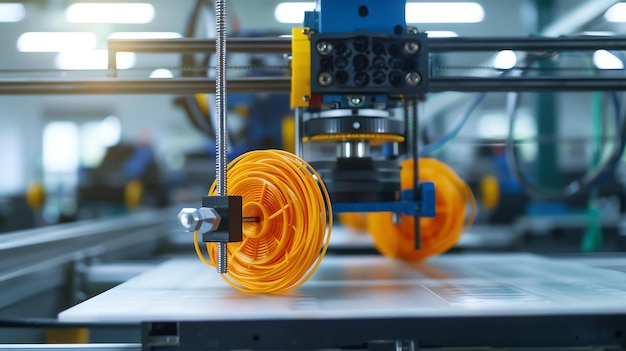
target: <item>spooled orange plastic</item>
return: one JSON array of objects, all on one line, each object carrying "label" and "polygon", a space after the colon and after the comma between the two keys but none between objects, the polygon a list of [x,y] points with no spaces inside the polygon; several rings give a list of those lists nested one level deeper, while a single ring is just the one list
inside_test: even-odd
[{"label": "spooled orange plastic", "polygon": [[[392,224],[392,213],[369,213],[367,219],[368,229],[379,252],[386,256],[407,261],[420,261],[432,256],[440,254],[452,248],[458,241],[463,233],[469,229],[473,223],[475,212],[475,202],[473,194],[467,185],[453,170],[443,163],[435,159],[421,158],[418,165],[419,175],[419,180],[425,182],[433,182],[435,187],[436,216],[432,218],[420,218],[422,245],[420,250],[414,250],[414,217],[402,215],[400,224]],[[413,160],[409,159],[401,163],[401,186],[404,191],[413,188]],[[467,212],[469,203],[469,217]]]},{"label": "spooled orange plastic", "polygon": [[340,213],[338,216],[339,222],[345,227],[349,229],[354,232],[359,233],[367,231],[367,213]]},{"label": "spooled orange plastic", "polygon": [[[236,289],[246,292],[284,293],[294,290],[305,282],[315,272],[327,250],[332,228],[332,210],[329,195],[321,178],[307,162],[292,154],[281,150],[259,150],[246,153],[229,163],[227,171],[227,194],[242,196],[242,213],[244,217],[258,217],[260,221],[243,223],[243,242],[228,244],[228,273],[221,276],[225,281]],[[210,259],[205,258],[198,242],[198,232],[193,234],[196,252],[202,261],[208,265],[214,267],[217,255],[217,246],[213,243],[206,244]],[[215,195],[215,182],[210,190],[209,195]]]}]

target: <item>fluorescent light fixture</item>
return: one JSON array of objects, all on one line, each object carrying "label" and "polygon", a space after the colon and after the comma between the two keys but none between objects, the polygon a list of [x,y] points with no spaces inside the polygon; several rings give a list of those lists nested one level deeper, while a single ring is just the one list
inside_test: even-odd
[{"label": "fluorescent light fixture", "polygon": [[499,69],[506,70],[513,68],[517,63],[517,57],[515,52],[511,50],[502,50],[495,56],[494,61],[494,66]]},{"label": "fluorescent light fixture", "polygon": [[27,32],[20,35],[16,44],[18,51],[23,52],[56,52],[72,50],[87,50],[95,48],[97,44],[97,38],[92,32]]},{"label": "fluorescent light fixture", "polygon": [[152,21],[155,15],[154,7],[150,4],[146,3],[74,3],[67,8],[65,15],[67,21],[73,23],[148,23]]},{"label": "fluorescent light fixture", "polygon": [[605,12],[604,17],[607,21],[612,22],[626,22],[626,3],[622,2],[621,2],[614,5]]},{"label": "fluorescent light fixture", "polygon": [[458,37],[458,35],[456,32],[452,31],[426,31],[428,37],[431,38],[437,38],[454,37]]},{"label": "fluorescent light fixture", "polygon": [[102,121],[100,122],[99,129],[99,134],[100,144],[104,147],[109,147],[114,146],[120,142],[121,136],[121,124],[119,118],[111,115],[107,117]]},{"label": "fluorescent light fixture", "polygon": [[169,39],[180,38],[183,36],[179,33],[175,32],[114,32],[108,36],[108,39]]},{"label": "fluorescent light fixture", "polygon": [[23,4],[19,3],[0,3],[0,22],[19,22],[24,19],[25,15],[25,8]]},{"label": "fluorescent light fixture", "polygon": [[174,77],[173,73],[169,70],[164,68],[154,70],[150,75],[149,78],[172,78]]},{"label": "fluorescent light fixture", "polygon": [[[102,70],[108,68],[108,50],[89,50],[87,51],[66,51],[57,53],[55,64],[58,69],[69,70]],[[117,54],[117,69],[128,69],[134,66],[135,62],[135,54],[133,53],[121,52]]]},{"label": "fluorescent light fixture", "polygon": [[608,70],[611,69],[615,70],[620,69],[624,69],[624,65],[622,61],[617,57],[613,54],[606,50],[596,50],[593,55],[593,62],[595,66],[599,69],[604,69]]},{"label": "fluorescent light fixture", "polygon": [[43,134],[43,167],[45,173],[73,173],[78,169],[79,163],[80,138],[78,124],[71,122],[50,122],[45,126]]},{"label": "fluorescent light fixture", "polygon": [[416,3],[412,2],[406,4],[406,19],[407,23],[478,23],[483,21],[485,14],[483,7],[479,4],[474,2],[447,2],[443,3],[433,2],[422,2]]},{"label": "fluorescent light fixture", "polygon": [[277,5],[275,9],[274,14],[276,20],[281,23],[300,23],[300,24],[304,22],[304,13],[308,11],[313,11],[316,6],[314,2],[284,2]]}]

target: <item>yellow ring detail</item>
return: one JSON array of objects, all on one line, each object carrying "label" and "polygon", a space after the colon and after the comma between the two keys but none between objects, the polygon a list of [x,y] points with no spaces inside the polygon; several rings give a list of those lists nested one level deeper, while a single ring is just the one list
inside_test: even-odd
[{"label": "yellow ring detail", "polygon": [[338,134],[322,134],[303,138],[303,142],[318,141],[336,141],[359,140],[367,140],[375,144],[389,142],[404,142],[404,137],[400,135],[390,134],[361,133],[359,134],[336,133]]}]

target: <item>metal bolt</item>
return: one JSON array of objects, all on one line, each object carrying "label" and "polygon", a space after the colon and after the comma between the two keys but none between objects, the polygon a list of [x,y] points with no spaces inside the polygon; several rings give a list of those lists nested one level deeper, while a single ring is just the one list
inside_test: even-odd
[{"label": "metal bolt", "polygon": [[179,212],[178,217],[180,225],[185,231],[190,232],[196,231],[209,232],[214,231],[218,228],[221,221],[221,217],[214,208],[201,207],[200,209],[190,208],[184,208]]},{"label": "metal bolt", "polygon": [[322,86],[328,86],[332,84],[333,80],[333,78],[331,74],[327,72],[323,72],[318,75],[318,83]]},{"label": "metal bolt", "polygon": [[392,224],[397,225],[403,224],[402,223],[402,217],[401,213],[392,212]]},{"label": "metal bolt", "polygon": [[355,106],[357,107],[362,105],[363,104],[365,100],[364,96],[350,96],[348,97],[350,105]]},{"label": "metal bolt", "polygon": [[413,41],[409,42],[406,42],[404,45],[404,51],[409,54],[414,54],[418,52],[420,48],[419,44],[416,42],[411,42]]},{"label": "metal bolt", "polygon": [[421,76],[416,72],[409,72],[411,73],[407,73],[405,77],[405,81],[408,85],[415,86],[419,85],[421,81]]},{"label": "metal bolt", "polygon": [[321,41],[316,44],[316,48],[319,53],[323,55],[327,55],[331,53],[332,52],[334,48],[332,44],[329,42],[325,41]]}]

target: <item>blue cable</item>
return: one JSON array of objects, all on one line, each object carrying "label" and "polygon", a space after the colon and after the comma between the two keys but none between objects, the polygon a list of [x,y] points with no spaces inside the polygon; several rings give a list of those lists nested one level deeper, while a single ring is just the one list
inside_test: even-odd
[{"label": "blue cable", "polygon": [[446,145],[446,144],[454,139],[469,119],[475,110],[486,97],[487,93],[478,93],[470,103],[468,107],[463,114],[458,117],[456,125],[446,134],[436,141],[430,144],[424,146],[421,150],[419,154],[421,156],[425,156],[434,153]]},{"label": "blue cable", "polygon": [[[474,112],[487,95],[488,94],[483,92],[476,95],[462,115],[457,118],[457,123],[450,131],[434,142],[424,146],[419,153],[419,157],[430,155],[438,151],[455,138],[459,133]],[[501,73],[500,78],[510,73],[513,70],[506,70]]]},{"label": "blue cable", "polygon": [[[515,121],[517,116],[516,112],[519,101],[520,94],[516,92],[511,92],[507,94],[507,114],[509,117],[509,132],[507,137],[506,150],[509,168],[511,172],[527,194],[535,198],[547,200],[561,200],[581,192],[582,191],[600,185],[612,176],[620,163],[623,154],[626,147],[626,121],[621,116],[621,106],[616,92],[611,93],[611,98],[613,106],[615,110],[615,117],[617,133],[618,145],[607,159],[596,168],[588,172],[579,179],[568,184],[565,188],[558,190],[552,190],[542,189],[528,181],[522,170],[520,169],[518,155],[513,138],[513,133]],[[527,58],[527,66],[532,65],[537,58]],[[624,62],[623,57],[615,55]],[[520,74],[525,74],[524,70]]]}]

